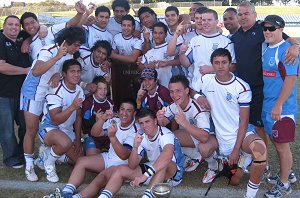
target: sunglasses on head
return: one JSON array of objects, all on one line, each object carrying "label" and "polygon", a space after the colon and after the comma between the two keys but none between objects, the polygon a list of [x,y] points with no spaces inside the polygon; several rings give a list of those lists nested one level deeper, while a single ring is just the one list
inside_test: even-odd
[{"label": "sunglasses on head", "polygon": [[263,27],[263,31],[265,31],[269,30],[270,32],[274,32],[277,28],[273,26],[268,27],[264,26]]}]

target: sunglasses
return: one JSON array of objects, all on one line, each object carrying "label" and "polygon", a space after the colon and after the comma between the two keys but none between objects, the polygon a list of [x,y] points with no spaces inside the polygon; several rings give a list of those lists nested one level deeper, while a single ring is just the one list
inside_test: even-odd
[{"label": "sunglasses", "polygon": [[267,31],[272,32],[276,31],[276,29],[279,29],[273,26],[268,27],[264,26],[263,27],[263,31],[267,32],[265,31],[269,30]]}]

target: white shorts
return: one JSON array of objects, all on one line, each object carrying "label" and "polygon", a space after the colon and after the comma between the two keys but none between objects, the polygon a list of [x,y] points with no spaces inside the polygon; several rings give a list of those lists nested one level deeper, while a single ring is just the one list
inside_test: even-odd
[{"label": "white shorts", "polygon": [[[55,127],[47,127],[45,128],[44,128],[40,130],[39,129],[38,136],[39,134],[39,139],[40,139],[42,143],[44,143],[44,139],[47,133],[51,133],[52,130],[59,130],[58,126],[57,128]],[[72,131],[66,131],[68,132],[62,131],[63,132],[69,137],[72,142],[74,142],[75,138],[75,133]]]},{"label": "white shorts", "polygon": [[115,157],[111,157],[108,152],[105,152],[101,153],[101,154],[104,160],[105,168],[106,169],[112,166],[124,165],[128,164],[128,160],[126,160],[116,159]]},{"label": "white shorts", "polygon": [[20,110],[26,111],[31,113],[37,116],[39,116],[41,115],[43,111],[43,107],[45,102],[45,100],[41,101],[37,101],[29,99],[21,94],[20,101]]}]

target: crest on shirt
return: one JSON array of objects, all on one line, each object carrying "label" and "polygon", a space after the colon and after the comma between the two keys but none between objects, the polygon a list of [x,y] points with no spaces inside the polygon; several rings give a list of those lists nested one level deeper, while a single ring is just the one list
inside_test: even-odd
[{"label": "crest on shirt", "polygon": [[232,94],[228,92],[227,91],[226,100],[230,102],[232,99]]},{"label": "crest on shirt", "polygon": [[269,66],[274,66],[276,62],[275,59],[275,57],[270,57],[269,61],[268,65],[269,63]]},{"label": "crest on shirt", "polygon": [[6,42],[6,47],[8,47],[12,46],[11,42]]},{"label": "crest on shirt", "polygon": [[219,44],[217,43],[213,43],[212,50],[215,51],[217,49]]}]

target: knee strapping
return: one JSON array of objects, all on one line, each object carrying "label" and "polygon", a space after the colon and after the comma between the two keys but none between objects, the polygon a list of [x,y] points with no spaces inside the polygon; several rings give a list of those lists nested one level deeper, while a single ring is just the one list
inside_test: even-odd
[{"label": "knee strapping", "polygon": [[255,139],[250,143],[249,147],[252,152],[253,161],[253,165],[265,165],[266,163],[267,152],[265,143],[264,142],[262,139]]}]

